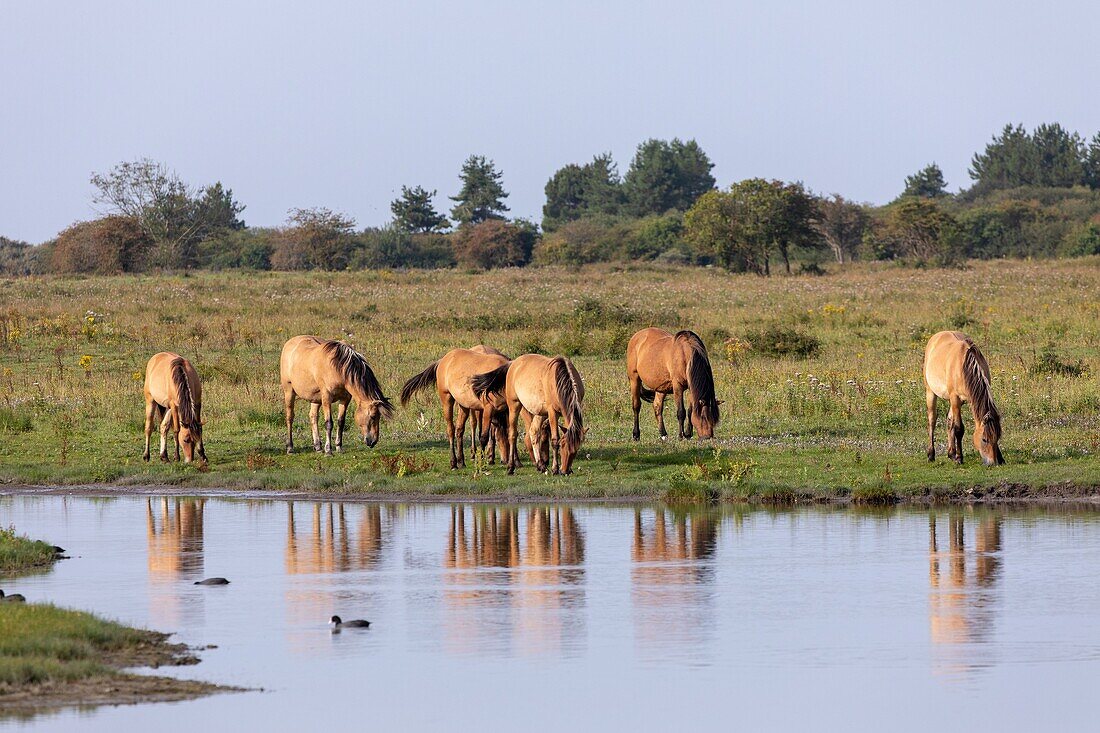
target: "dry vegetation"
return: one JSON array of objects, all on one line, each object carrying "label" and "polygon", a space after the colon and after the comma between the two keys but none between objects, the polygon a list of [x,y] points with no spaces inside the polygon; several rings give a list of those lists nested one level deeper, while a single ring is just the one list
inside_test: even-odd
[{"label": "dry vegetation", "polygon": [[[974,262],[965,270],[906,269],[888,265],[855,264],[826,275],[762,278],[697,268],[639,267],[533,268],[482,273],[438,271],[277,274],[273,273],[18,279],[0,282],[0,479],[12,482],[162,484],[419,495],[568,496],[703,496],[724,498],[954,496],[999,486],[999,493],[1074,493],[1100,485],[1100,354],[1100,260]],[[401,411],[373,452],[349,438],[345,455],[328,458],[306,451],[285,457],[277,358],[283,341],[301,332],[346,339],[369,358],[390,396],[404,380],[451,347],[485,342],[514,355],[528,351],[571,354],[585,379],[587,441],[571,478],[537,476],[528,464],[511,480],[496,466],[449,472],[439,405],[428,401]],[[920,359],[925,338],[944,327],[964,330],[977,340],[992,363],[994,395],[1004,414],[1006,468],[987,470],[972,456],[965,467],[926,462]],[[659,442],[649,408],[644,408],[641,444],[632,443],[622,352],[632,331],[650,325],[697,330],[710,348],[724,413],[716,442]],[[188,466],[141,463],[142,374],[149,355],[168,348],[191,358],[203,376],[209,473]],[[299,409],[297,432],[304,439],[306,410]]]}]

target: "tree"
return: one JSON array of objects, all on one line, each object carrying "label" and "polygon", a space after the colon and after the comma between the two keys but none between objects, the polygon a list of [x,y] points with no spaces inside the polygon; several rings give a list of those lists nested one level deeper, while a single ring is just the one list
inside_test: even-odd
[{"label": "tree", "polygon": [[1006,125],[999,137],[995,136],[982,153],[973,156],[970,174],[975,181],[975,188],[978,193],[1023,186],[1069,187],[1086,183],[1088,154],[1081,138],[1076,132],[1071,133],[1056,123],[1039,125],[1031,135],[1022,125]]},{"label": "tree", "polygon": [[568,222],[589,216],[600,214],[613,215],[618,213],[623,199],[622,185],[614,162],[608,152],[594,157],[592,161],[584,165],[570,164],[556,171],[545,186],[546,202],[543,208],[543,229],[548,232],[553,231]]},{"label": "tree", "polygon": [[462,187],[458,195],[450,198],[457,203],[452,210],[452,218],[461,224],[474,224],[493,219],[503,219],[503,214],[509,210],[502,200],[508,197],[501,183],[502,173],[496,169],[494,163],[483,156],[472,155],[464,162],[460,175]]},{"label": "tree", "polygon": [[430,192],[420,186],[411,189],[406,186],[402,186],[401,197],[392,201],[390,207],[394,217],[394,226],[400,231],[410,233],[425,233],[441,231],[447,229],[450,225],[449,220],[433,208],[432,200],[438,192],[434,190]]},{"label": "tree", "polygon": [[232,190],[223,187],[220,181],[202,190],[195,203],[195,211],[196,227],[201,238],[205,239],[217,234],[245,229],[245,224],[239,215],[244,211],[245,207],[234,200]]},{"label": "tree", "polygon": [[194,247],[201,237],[201,226],[196,214],[196,204],[194,192],[176,173],[162,164],[144,158],[131,162],[119,163],[106,174],[92,173],[91,182],[97,189],[92,202],[103,207],[103,213],[120,215],[135,220],[162,251],[158,263],[169,267],[190,265]]},{"label": "tree", "polygon": [[1089,143],[1085,153],[1084,166],[1084,184],[1093,189],[1100,189],[1100,132],[1097,132]]},{"label": "tree", "polygon": [[916,197],[906,197],[889,206],[884,220],[876,234],[879,250],[885,256],[902,257],[926,263],[950,264],[957,260],[960,254],[956,248],[958,228],[957,221],[934,200]]},{"label": "tree", "polygon": [[812,226],[816,212],[813,199],[805,191],[801,184],[788,184],[756,178],[733,184],[727,193],[711,191],[703,195],[685,216],[685,236],[705,253],[714,256],[729,269],[742,269],[765,275],[770,274],[770,260],[777,251],[784,260],[786,271],[790,273],[790,249],[795,246],[816,246],[819,241]]},{"label": "tree", "polygon": [[942,171],[937,164],[933,162],[913,175],[906,177],[906,184],[902,196],[918,196],[928,198],[939,198],[947,195],[946,184]]},{"label": "tree", "polygon": [[702,194],[714,188],[715,180],[710,172],[714,165],[694,139],[684,142],[677,138],[670,141],[651,139],[639,145],[624,179],[623,184],[629,209],[634,216],[644,216],[648,214],[662,214],[670,210],[684,211],[691,207]]},{"label": "tree", "polygon": [[865,207],[847,200],[837,193],[830,197],[818,199],[816,203],[817,214],[812,223],[814,229],[831,249],[838,263],[842,263],[853,258],[870,223],[870,217]]},{"label": "tree", "polygon": [[538,236],[536,228],[528,222],[511,223],[495,219],[492,219],[462,227],[453,237],[454,255],[459,265],[487,269],[503,267],[523,266],[529,262]]},{"label": "tree", "polygon": [[347,267],[351,254],[355,220],[325,208],[290,209],[288,220],[288,227],[281,232],[270,262],[275,269],[296,270],[310,269],[341,270]]}]

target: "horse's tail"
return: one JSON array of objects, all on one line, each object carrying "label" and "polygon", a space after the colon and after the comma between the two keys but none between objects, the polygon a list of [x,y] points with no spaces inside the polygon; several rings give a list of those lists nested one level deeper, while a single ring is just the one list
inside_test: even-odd
[{"label": "horse's tail", "polygon": [[582,388],[577,382],[575,370],[565,357],[558,356],[551,361],[551,366],[554,370],[556,388],[565,414],[569,416],[569,424],[562,437],[570,451],[576,451],[583,439],[583,419],[581,398]]},{"label": "horse's tail", "polygon": [[186,362],[182,357],[177,357],[170,362],[171,379],[177,391],[178,414],[179,424],[191,430],[197,429],[200,425],[199,419],[188,380],[185,366]]},{"label": "horse's tail", "polygon": [[404,407],[416,393],[424,390],[436,384],[437,380],[437,374],[438,360],[429,365],[423,371],[409,379],[402,388],[400,394],[400,404]]},{"label": "horse's tail", "polygon": [[699,418],[710,425],[716,425],[719,420],[719,408],[716,398],[713,374],[705,344],[697,334],[689,330],[683,330],[676,334],[675,339],[684,343],[690,348],[691,354],[687,367],[688,387],[692,393],[692,402],[699,405]]},{"label": "horse's tail", "polygon": [[639,397],[646,402],[652,403],[655,400],[656,392],[645,387],[642,383],[639,388]]},{"label": "horse's tail", "polygon": [[491,394],[503,395],[508,371],[511,362],[502,365],[488,372],[478,374],[472,377],[470,383],[475,395],[484,400]]},{"label": "horse's tail", "polygon": [[983,363],[987,363],[983,354],[973,341],[967,338],[967,348],[963,363],[963,375],[975,421],[981,421],[991,437],[991,441],[999,440],[1001,433],[1001,417],[998,409],[992,398],[990,386]]}]

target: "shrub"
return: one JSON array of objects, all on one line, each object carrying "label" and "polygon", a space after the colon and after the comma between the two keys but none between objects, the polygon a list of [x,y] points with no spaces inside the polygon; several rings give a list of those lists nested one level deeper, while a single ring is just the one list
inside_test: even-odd
[{"label": "shrub", "polygon": [[353,269],[421,268],[426,269],[454,267],[455,261],[448,235],[436,233],[407,233],[392,227],[379,229],[366,229],[357,238],[357,245],[349,266]]},{"label": "shrub", "polygon": [[62,273],[112,274],[140,270],[146,265],[145,260],[152,248],[153,242],[136,219],[122,216],[108,216],[96,220],[74,224],[59,235],[52,249],[50,266],[52,271]]},{"label": "shrub", "polygon": [[346,269],[355,243],[352,234],[355,224],[354,220],[343,215],[324,208],[296,209],[291,211],[287,227],[276,234],[274,251],[271,258],[272,267],[281,270],[304,270],[308,269],[341,270]]},{"label": "shrub", "polygon": [[215,237],[203,241],[198,245],[200,265],[215,270],[233,269],[270,270],[272,257],[278,233],[270,229],[252,228],[253,229],[227,230]]},{"label": "shrub", "polygon": [[1039,353],[1030,368],[1031,373],[1037,375],[1052,375],[1074,377],[1080,376],[1086,371],[1080,359],[1073,363],[1062,360],[1053,343],[1048,343]]},{"label": "shrub", "polygon": [[753,350],[765,355],[777,358],[783,357],[806,358],[814,357],[820,352],[821,342],[814,336],[789,327],[775,325],[746,333],[745,339],[751,346]]},{"label": "shrub", "polygon": [[513,223],[493,219],[464,226],[452,237],[455,260],[462,266],[486,269],[505,267],[523,266],[529,262],[538,235],[533,226],[524,222]]}]

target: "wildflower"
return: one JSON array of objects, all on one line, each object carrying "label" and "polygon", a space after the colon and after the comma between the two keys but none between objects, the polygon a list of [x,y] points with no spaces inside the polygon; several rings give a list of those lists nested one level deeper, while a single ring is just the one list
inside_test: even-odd
[{"label": "wildflower", "polygon": [[79,362],[80,367],[84,369],[85,371],[89,371],[92,364],[93,356],[85,354],[80,357]]}]

